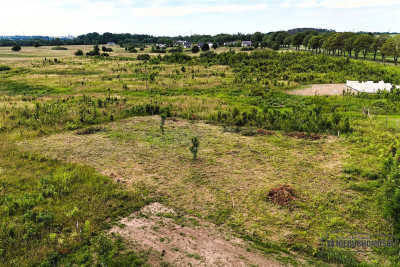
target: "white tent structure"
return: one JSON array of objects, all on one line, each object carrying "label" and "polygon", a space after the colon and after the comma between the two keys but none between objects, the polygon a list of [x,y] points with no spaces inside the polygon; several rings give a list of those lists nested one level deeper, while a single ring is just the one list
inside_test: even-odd
[{"label": "white tent structure", "polygon": [[[390,92],[393,86],[389,83],[384,83],[386,82],[382,81],[375,83],[372,81],[363,82],[355,81],[347,81],[345,85],[357,91],[362,92],[371,93],[375,93],[379,90],[386,90]],[[395,86],[399,89],[400,86]]]}]

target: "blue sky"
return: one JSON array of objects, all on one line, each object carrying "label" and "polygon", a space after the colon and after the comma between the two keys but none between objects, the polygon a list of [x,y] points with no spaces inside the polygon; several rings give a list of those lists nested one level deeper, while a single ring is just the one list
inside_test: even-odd
[{"label": "blue sky", "polygon": [[159,36],[169,36],[197,34],[236,33],[252,33],[256,31],[267,32],[302,27],[326,28],[342,31],[385,31],[400,32],[400,0],[284,0],[280,1],[272,0],[250,0],[246,1],[230,0],[208,0],[204,1],[192,0],[181,1],[155,0],[120,0],[114,1],[94,0],[15,0],[2,3],[2,10],[0,18],[0,35],[12,35],[19,34],[32,35],[36,34],[57,36],[70,34],[75,35],[95,31],[102,33],[107,31],[117,33],[146,33]]}]

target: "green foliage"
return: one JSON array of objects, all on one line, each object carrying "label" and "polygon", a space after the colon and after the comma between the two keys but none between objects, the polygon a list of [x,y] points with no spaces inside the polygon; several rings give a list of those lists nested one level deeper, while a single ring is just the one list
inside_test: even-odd
[{"label": "green foliage", "polygon": [[196,53],[200,52],[200,50],[198,46],[196,45],[195,44],[192,48],[192,53]]},{"label": "green foliage", "polygon": [[0,65],[0,71],[7,71],[12,69],[8,66],[4,65]]},{"label": "green foliage", "polygon": [[80,49],[79,49],[73,54],[76,56],[80,56],[84,55],[84,52]]},{"label": "green foliage", "polygon": [[68,48],[59,46],[55,46],[57,47],[52,47],[51,50],[68,50]]},{"label": "green foliage", "polygon": [[166,118],[165,114],[161,114],[161,118],[160,127],[162,134],[164,134],[164,127]]},{"label": "green foliage", "polygon": [[99,56],[100,54],[100,49],[98,45],[94,45],[94,46],[93,50],[86,53],[87,56]]},{"label": "green foliage", "polygon": [[16,44],[12,46],[11,50],[16,52],[21,50],[21,46],[17,44]]},{"label": "green foliage", "polygon": [[253,51],[254,49],[254,47],[243,47],[242,46],[241,51]]},{"label": "green foliage", "polygon": [[205,43],[201,46],[201,50],[204,51],[209,51],[210,49],[210,47],[208,43]]},{"label": "green foliage", "polygon": [[196,159],[197,157],[197,155],[200,143],[199,142],[197,137],[195,137],[191,139],[192,147],[191,145],[190,150],[193,155],[193,159]]},{"label": "green foliage", "polygon": [[150,60],[151,56],[148,54],[141,54],[137,56],[138,61],[139,60],[141,60],[145,61]]},{"label": "green foliage", "polygon": [[400,155],[398,149],[398,145],[391,145],[390,153],[387,157],[382,167],[382,175],[385,179],[383,186],[379,189],[378,194],[378,202],[383,209],[383,213],[385,217],[393,226],[394,232],[397,237],[400,237]]}]

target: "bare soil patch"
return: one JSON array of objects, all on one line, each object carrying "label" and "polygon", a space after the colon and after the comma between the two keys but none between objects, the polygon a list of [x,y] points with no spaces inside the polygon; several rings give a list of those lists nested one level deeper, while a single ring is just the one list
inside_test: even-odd
[{"label": "bare soil patch", "polygon": [[297,198],[295,190],[289,185],[283,185],[275,188],[272,188],[269,192],[267,196],[267,199],[278,205],[285,206],[289,205],[290,203],[291,202]]},{"label": "bare soil patch", "polygon": [[309,88],[293,90],[294,91],[287,91],[288,94],[297,95],[307,96],[322,95],[341,95],[343,94],[343,90],[350,90],[355,92],[357,92],[352,89],[348,87],[344,84],[315,84],[317,85],[313,85]]},{"label": "bare soil patch", "polygon": [[176,214],[173,210],[159,203],[153,203],[127,218],[123,218],[120,222],[124,227],[114,226],[109,233],[117,233],[129,240],[133,241],[134,247],[139,247],[147,250],[151,248],[150,261],[153,265],[163,261],[171,263],[175,266],[283,266],[276,262],[268,259],[260,252],[256,251],[248,246],[244,241],[231,235],[225,233],[216,225],[204,222],[199,222],[194,226],[183,226],[178,224],[171,218],[171,214]]}]

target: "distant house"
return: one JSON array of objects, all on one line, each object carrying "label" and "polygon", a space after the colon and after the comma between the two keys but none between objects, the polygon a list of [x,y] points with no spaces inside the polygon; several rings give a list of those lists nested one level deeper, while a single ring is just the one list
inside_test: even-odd
[{"label": "distant house", "polygon": [[110,45],[115,45],[115,43],[113,42],[108,42],[107,45],[112,46]]},{"label": "distant house", "polygon": [[250,41],[242,41],[242,47],[249,47],[253,45],[254,44]]},{"label": "distant house", "polygon": [[174,42],[176,43],[174,44],[182,45],[183,46],[185,42],[186,41],[179,40]]},{"label": "distant house", "polygon": [[158,46],[160,48],[166,48],[166,44],[158,44],[155,46]]},{"label": "distant house", "polygon": [[225,41],[224,46],[235,46],[237,42],[235,41],[231,41],[233,42],[226,42]]},{"label": "distant house", "polygon": [[186,48],[191,48],[192,47],[192,43],[188,41],[186,41],[183,43],[183,47]]}]

